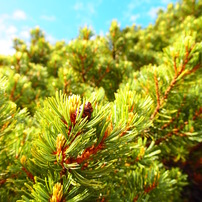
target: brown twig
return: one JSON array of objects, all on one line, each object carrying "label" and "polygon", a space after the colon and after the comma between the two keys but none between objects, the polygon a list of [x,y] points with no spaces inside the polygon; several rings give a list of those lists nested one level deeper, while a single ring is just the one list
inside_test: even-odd
[{"label": "brown twig", "polygon": [[2,179],[1,181],[0,179],[0,186],[1,186],[6,183],[7,180],[6,179]]},{"label": "brown twig", "polygon": [[188,122],[185,121],[183,124],[181,124],[179,128],[175,128],[170,132],[164,136],[160,138],[155,141],[155,145],[158,145],[162,142],[172,137],[173,135],[182,137],[186,137],[187,135],[183,133],[180,133],[180,129],[181,131],[185,126],[185,124],[186,126]]},{"label": "brown twig", "polygon": [[20,92],[20,94],[19,94],[15,97],[13,101],[15,101],[21,97],[24,91],[24,88],[22,88]]},{"label": "brown twig", "polygon": [[14,95],[17,85],[17,81],[15,81],[15,82],[10,95],[10,100],[14,101]]},{"label": "brown twig", "polygon": [[64,84],[64,88],[63,93],[67,93],[67,87],[70,83],[70,79],[68,82],[65,78]]},{"label": "brown twig", "polygon": [[174,64],[175,76],[178,74],[176,63],[176,61],[177,57],[175,55],[174,60]]},{"label": "brown twig", "polygon": [[[153,114],[152,115],[150,119],[154,119],[156,115],[159,111],[161,106],[168,97],[168,96],[170,92],[177,82],[178,77],[182,74],[185,69],[186,66],[189,61],[189,55],[191,51],[194,47],[195,46],[193,46],[190,51],[189,51],[187,47],[186,46],[186,51],[185,58],[184,62],[179,72],[177,72],[176,61],[177,58],[175,56],[174,61],[174,65],[175,75],[170,84],[166,90],[162,99],[160,102],[161,105],[159,107],[158,102]],[[196,71],[201,65],[202,64],[199,64],[197,65],[185,75],[190,74]],[[155,74],[154,72],[154,76],[155,78]],[[156,84],[156,79],[155,82]]]},{"label": "brown twig", "polygon": [[98,85],[106,75],[107,74],[110,72],[109,65],[108,65],[104,73],[100,76],[98,81],[96,82],[97,84]]},{"label": "brown twig", "polygon": [[198,117],[201,118],[201,116],[200,116],[202,113],[202,107],[200,107],[198,111],[196,111],[194,115],[193,120],[197,119]]},{"label": "brown twig", "polygon": [[164,129],[171,125],[175,119],[179,118],[180,113],[181,113],[180,109],[179,109],[176,116],[172,118],[171,118],[169,122],[164,124],[161,128],[162,129]]},{"label": "brown twig", "polygon": [[149,187],[144,187],[144,191],[145,193],[149,193],[150,192],[158,186],[158,183],[154,182],[152,182],[154,183],[148,186]]},{"label": "brown twig", "polygon": [[34,177],[32,173],[30,173],[24,166],[22,169],[27,175],[29,179],[30,179],[35,183]]},{"label": "brown twig", "polygon": [[184,77],[191,74],[192,73],[193,73],[199,69],[201,66],[202,68],[202,64],[197,64],[193,69],[186,72],[183,76]]},{"label": "brown twig", "polygon": [[[153,190],[153,189],[157,188],[158,184],[159,183],[154,181],[151,185],[147,186],[144,186],[144,193],[147,194]],[[139,197],[139,195],[137,195],[133,198],[133,202],[137,202]]]},{"label": "brown twig", "polygon": [[85,59],[81,54],[80,57],[79,57],[81,61],[81,65],[82,69],[81,74],[83,81],[84,82],[86,82],[85,75],[86,74],[84,66],[84,59]]},{"label": "brown twig", "polygon": [[[176,121],[179,117],[181,112],[181,108],[179,108],[177,112],[176,116],[171,118],[168,123],[165,123],[161,128],[161,129],[165,129],[166,128],[172,124],[175,119]],[[183,106],[186,99],[186,95],[184,95],[183,102],[182,101],[181,106]]]},{"label": "brown twig", "polygon": [[95,144],[90,147],[85,149],[83,153],[82,153],[80,157],[79,155],[76,159],[72,158],[71,157],[66,160],[65,161],[66,164],[77,162],[79,164],[80,164],[89,159],[92,155],[96,154],[96,153],[104,148],[104,140],[106,139],[107,135],[107,133],[105,133],[105,134],[102,139],[103,140],[99,143],[100,144],[96,146],[96,144]]},{"label": "brown twig", "polygon": [[[165,101],[168,97],[169,92],[171,91],[177,81],[177,79],[185,69],[186,66],[189,61],[188,57],[189,57],[190,52],[188,50],[186,46],[186,53],[185,60],[180,71],[175,75],[169,86],[165,92],[163,100],[164,99]],[[175,67],[175,63],[174,61],[174,65]],[[175,60],[176,62],[176,59]]]}]

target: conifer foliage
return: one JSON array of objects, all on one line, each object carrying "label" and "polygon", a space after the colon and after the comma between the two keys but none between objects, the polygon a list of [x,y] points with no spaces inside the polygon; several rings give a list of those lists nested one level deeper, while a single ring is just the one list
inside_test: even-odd
[{"label": "conifer foliage", "polygon": [[93,31],[86,27],[80,29],[78,37],[67,44],[62,40],[53,45],[46,41],[44,34],[38,27],[31,31],[31,41],[30,46],[20,39],[14,39],[15,54],[11,56],[0,56],[0,201],[39,201],[43,202],[112,201],[122,202],[129,201],[133,202],[138,201],[200,201],[202,197],[201,193],[202,181],[201,147],[202,143],[202,94],[202,36],[202,1],[184,0],[174,5],[169,3],[166,11],[160,10],[155,24],[143,29],[136,26],[121,28],[116,20],[112,22],[107,36],[93,36]]}]

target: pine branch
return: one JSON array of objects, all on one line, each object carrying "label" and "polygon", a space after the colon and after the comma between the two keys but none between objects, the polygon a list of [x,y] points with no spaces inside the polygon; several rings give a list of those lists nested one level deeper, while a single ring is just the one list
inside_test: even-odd
[{"label": "pine branch", "polygon": [[181,131],[185,126],[186,125],[188,124],[188,121],[185,121],[185,122],[178,127],[179,128],[175,128],[171,131],[173,132],[170,132],[164,136],[160,138],[156,139],[155,144],[155,145],[159,145],[160,143],[169,139],[174,135],[182,137],[186,137],[187,136],[186,134],[181,132]]},{"label": "pine branch", "polygon": [[[159,111],[161,107],[167,99],[169,94],[172,90],[177,82],[178,82],[178,78],[184,73],[186,65],[187,65],[191,58],[189,58],[190,56],[190,54],[194,47],[194,44],[190,49],[189,51],[187,46],[186,45],[186,50],[184,62],[179,72],[177,72],[176,62],[177,56],[174,57],[173,66],[173,67],[175,71],[175,75],[169,85],[165,91],[165,92],[161,101],[157,99],[159,99],[158,82],[158,80],[156,78],[156,73],[154,73],[154,76],[156,89],[157,105],[154,111],[154,112],[150,118],[152,120],[153,120]],[[190,74],[195,72],[195,71],[201,67],[201,64],[197,64],[193,69],[186,72],[183,76],[183,77]]]},{"label": "pine branch", "polygon": [[[163,99],[163,101],[167,99],[170,92],[176,83],[177,82],[177,78],[182,74],[185,69],[186,66],[189,61],[189,55],[192,50],[194,47],[194,45],[190,50],[189,52],[188,47],[186,47],[185,59],[180,71],[176,74],[170,84],[165,92]],[[176,67],[176,56],[174,59],[174,70]]]},{"label": "pine branch", "polygon": [[183,77],[184,77],[191,74],[196,72],[198,69],[202,67],[202,64],[198,64],[191,70],[189,70],[184,73]]},{"label": "pine branch", "polygon": [[[155,144],[158,145],[162,142],[165,141],[169,140],[173,135],[179,136],[181,137],[185,137],[188,135],[186,134],[182,132],[181,132],[186,125],[188,125],[189,120],[188,120],[186,121],[185,121],[180,125],[177,127],[178,126],[174,126],[173,130],[164,136],[160,138],[156,139]],[[179,119],[181,112],[181,110],[183,109],[179,108],[177,113],[175,117],[171,118],[171,120],[167,123],[162,126],[161,129],[164,129],[171,125],[174,121],[179,121]],[[192,120],[194,121],[199,118],[201,118],[202,111],[202,107],[199,108],[199,109],[194,112]],[[186,96],[185,95],[183,101],[185,101]],[[194,129],[190,129],[190,132],[194,132],[192,130]],[[183,103],[180,105],[183,106]]]},{"label": "pine branch", "polygon": [[202,108],[201,106],[197,112],[196,110],[193,118],[193,120],[196,120],[198,118],[202,118],[200,115],[202,114]]},{"label": "pine branch", "polygon": [[4,179],[0,180],[0,186],[1,186],[6,183],[7,179]]},{"label": "pine branch", "polygon": [[178,119],[181,112],[179,108],[176,115],[176,116],[170,119],[169,122],[164,124],[161,128],[162,129],[164,129],[168,127],[177,119]]},{"label": "pine branch", "polygon": [[16,96],[15,97],[13,101],[17,101],[23,94],[24,90],[24,86],[23,86],[19,94]]},{"label": "pine branch", "polygon": [[154,112],[150,118],[151,120],[154,119],[154,118],[159,111],[160,109],[161,104],[160,100],[159,89],[158,81],[156,73],[156,69],[154,73],[154,77],[155,83],[156,91],[157,105],[154,111]]},{"label": "pine branch", "polygon": [[28,171],[24,166],[22,169],[25,173],[26,173],[28,178],[30,179],[35,183],[34,177],[32,173]]},{"label": "pine branch", "polygon": [[15,100],[14,97],[14,93],[15,93],[18,81],[16,79],[15,82],[10,95],[10,100],[13,100],[11,101]]},{"label": "pine branch", "polygon": [[67,93],[65,94],[69,93],[67,91],[67,86],[71,83],[70,79],[68,82],[65,78],[64,84],[64,88],[63,92],[64,94]]},{"label": "pine branch", "polygon": [[[181,110],[183,109],[179,108],[176,114],[176,116],[171,118],[168,123],[165,123],[162,127],[161,125],[161,129],[164,129],[168,127],[176,120],[178,120],[179,117],[181,113]],[[183,106],[186,99],[186,95],[184,95],[183,102],[180,104],[182,108],[182,106]]]},{"label": "pine branch", "polygon": [[175,76],[179,75],[178,74],[176,63],[176,61],[177,57],[175,55],[174,60],[174,64]]},{"label": "pine branch", "polygon": [[82,68],[81,71],[82,78],[84,83],[86,82],[85,76],[86,74],[84,66],[84,59],[82,55],[80,55],[81,65]]},{"label": "pine branch", "polygon": [[109,64],[108,64],[106,69],[104,73],[100,76],[98,81],[96,81],[96,85],[99,86],[99,84],[110,71]]}]

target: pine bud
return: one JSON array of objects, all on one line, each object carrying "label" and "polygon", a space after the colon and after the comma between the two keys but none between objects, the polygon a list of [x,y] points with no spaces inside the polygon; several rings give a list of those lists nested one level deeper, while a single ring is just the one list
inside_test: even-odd
[{"label": "pine bud", "polygon": [[69,110],[70,118],[72,123],[75,124],[76,120],[76,111],[79,106],[80,106],[81,102],[80,96],[78,95],[73,95],[69,97]]},{"label": "pine bud", "polygon": [[61,202],[63,194],[63,185],[59,184],[61,183],[56,183],[53,188],[53,194],[50,200],[50,202]]},{"label": "pine bud", "polygon": [[193,38],[190,36],[186,36],[184,39],[184,45],[188,47],[189,48],[194,42]]},{"label": "pine bud", "polygon": [[[84,107],[84,109],[83,113],[82,118],[84,118],[88,116],[88,121],[91,117],[91,113],[92,115],[93,110],[92,106],[90,102],[87,102]],[[81,106],[79,109],[79,114],[81,110]]]},{"label": "pine bud", "polygon": [[134,113],[133,112],[129,112],[128,117],[128,123],[131,123],[134,117]]},{"label": "pine bud", "polygon": [[23,89],[25,89],[29,87],[30,87],[30,83],[26,83],[23,85]]},{"label": "pine bud", "polygon": [[20,160],[21,164],[24,165],[26,161],[26,156],[24,155],[23,154]]},{"label": "pine bud", "polygon": [[16,55],[16,59],[19,60],[21,59],[22,55],[22,53],[21,52],[17,52]]},{"label": "pine bud", "polygon": [[65,137],[63,136],[65,135],[59,134],[58,134],[56,142],[57,152],[58,156],[62,150],[62,148],[63,148],[66,141]]},{"label": "pine bud", "polygon": [[[82,113],[82,118],[89,117],[86,119],[90,120],[92,112],[93,112],[93,110],[92,106],[90,102],[87,102],[84,107],[83,114]],[[78,109],[74,112],[76,113],[70,113],[70,116],[71,122],[75,124],[77,115],[78,112],[80,114],[82,110],[82,104],[79,108],[79,112]]]},{"label": "pine bud", "polygon": [[17,82],[19,80],[20,76],[20,74],[16,73],[14,76],[14,80]]},{"label": "pine bud", "polygon": [[26,46],[24,43],[21,47],[23,52],[24,51],[25,51],[27,47]]},{"label": "pine bud", "polygon": [[173,4],[171,2],[170,5],[169,3],[167,7],[168,9],[169,10],[173,9]]},{"label": "pine bud", "polygon": [[143,145],[140,149],[140,151],[138,155],[139,158],[142,158],[144,156],[145,152],[145,149]]},{"label": "pine bud", "polygon": [[69,109],[70,114],[72,113],[76,113],[75,112],[78,107],[79,105],[80,107],[81,101],[80,96],[78,95],[71,95],[73,96],[69,96],[69,104],[70,108],[69,106],[70,111]]}]

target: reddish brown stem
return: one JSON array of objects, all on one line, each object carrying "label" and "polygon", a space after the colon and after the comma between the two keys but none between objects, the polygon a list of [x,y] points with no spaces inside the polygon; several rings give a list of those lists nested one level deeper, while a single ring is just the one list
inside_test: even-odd
[{"label": "reddish brown stem", "polygon": [[0,186],[1,186],[6,183],[7,180],[6,179],[2,179],[1,181],[0,179]]},{"label": "reddish brown stem", "polygon": [[106,132],[102,140],[99,145],[96,146],[95,144],[90,147],[85,149],[81,156],[78,156],[76,159],[72,158],[67,159],[65,162],[65,163],[69,164],[67,163],[71,163],[78,162],[76,163],[80,164],[89,159],[92,155],[96,154],[96,153],[104,148],[104,140],[106,139],[107,135],[107,134]]},{"label": "reddish brown stem", "polygon": [[174,120],[178,118],[179,118],[180,112],[180,108],[177,113],[176,117],[171,118],[171,120],[167,123],[162,126],[161,129],[165,129],[166,128],[172,123],[173,123]]},{"label": "reddish brown stem", "polygon": [[133,198],[133,202],[137,202],[137,201],[139,197],[139,195],[137,195]]},{"label": "reddish brown stem", "polygon": [[193,73],[199,69],[201,66],[202,68],[202,64],[197,64],[193,69],[186,72],[183,76],[184,77],[191,74],[192,73]]},{"label": "reddish brown stem", "polygon": [[80,57],[82,68],[81,77],[82,75],[83,82],[86,82],[85,77],[86,71],[85,73],[84,64],[84,60],[83,56],[80,56]]},{"label": "reddish brown stem", "polygon": [[[180,71],[177,74],[176,60],[176,56],[174,59],[174,65],[175,75],[173,79],[168,87],[165,92],[161,102],[159,103],[162,104],[163,104],[166,99],[167,99],[170,92],[177,82],[178,77],[182,74],[185,69],[186,66],[189,61],[189,56],[190,52],[193,48],[195,46],[193,46],[190,51],[189,51],[187,47],[186,48],[186,53],[184,62]],[[157,113],[158,113],[161,106],[159,106],[158,103],[154,111],[154,112],[151,117],[151,119],[154,119]],[[201,65],[199,64],[197,65],[193,68],[193,69],[188,72],[192,73],[195,72]],[[155,74],[154,75],[155,77]]]},{"label": "reddish brown stem", "polygon": [[158,183],[154,182],[152,183],[154,184],[147,186],[149,187],[144,187],[144,192],[147,193],[151,192],[151,191],[157,187]]},{"label": "reddish brown stem", "polygon": [[110,72],[109,65],[108,65],[105,71],[102,76],[100,76],[99,80],[95,83],[97,83],[98,86],[99,84],[106,75],[106,74]]},{"label": "reddish brown stem", "polygon": [[175,56],[174,60],[174,64],[175,76],[178,74],[176,63],[176,59],[177,59]]},{"label": "reddish brown stem", "polygon": [[19,95],[15,97],[13,101],[15,101],[21,97],[24,91],[24,88],[22,88]]},{"label": "reddish brown stem", "polygon": [[63,92],[66,93],[67,93],[67,87],[70,83],[70,80],[68,81],[65,80],[64,84],[64,88]]},{"label": "reddish brown stem", "polygon": [[160,138],[155,141],[155,145],[158,145],[162,142],[170,138],[174,135],[182,137],[184,137],[187,135],[183,133],[179,133],[181,129],[182,130],[184,128],[186,121],[185,123],[180,126],[180,127],[175,129],[171,132]]},{"label": "reddish brown stem", "polygon": [[29,179],[31,179],[35,184],[34,175],[33,177],[32,173],[30,173],[24,166],[22,169],[27,175]]},{"label": "reddish brown stem", "polygon": [[17,85],[17,81],[15,81],[15,82],[10,95],[10,100],[14,101],[14,95]]}]

